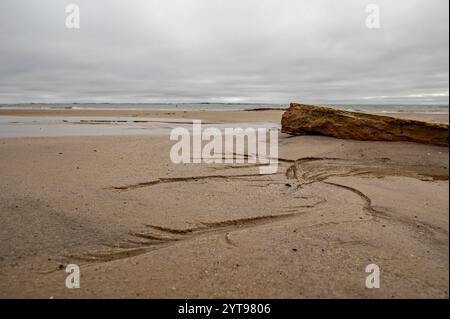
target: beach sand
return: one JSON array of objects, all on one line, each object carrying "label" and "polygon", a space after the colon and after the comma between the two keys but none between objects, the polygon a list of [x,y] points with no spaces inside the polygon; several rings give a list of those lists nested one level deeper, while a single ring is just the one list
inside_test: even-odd
[{"label": "beach sand", "polygon": [[[449,253],[448,148],[404,142],[366,142],[315,136],[294,137],[280,134],[279,145],[280,167],[274,175],[259,175],[256,167],[249,164],[173,164],[168,156],[173,143],[167,136],[117,136],[6,138],[0,140],[0,296],[4,298],[102,298],[109,297],[144,298],[448,298]],[[243,122],[280,122],[282,111],[174,112],[51,110],[1,110],[0,115],[129,116],[198,119],[220,123]],[[65,288],[66,264],[79,264],[81,272],[81,286],[78,290]],[[366,269],[370,263],[380,266],[381,278],[379,289],[366,289]],[[448,114],[396,114],[402,117],[448,123]]]}]

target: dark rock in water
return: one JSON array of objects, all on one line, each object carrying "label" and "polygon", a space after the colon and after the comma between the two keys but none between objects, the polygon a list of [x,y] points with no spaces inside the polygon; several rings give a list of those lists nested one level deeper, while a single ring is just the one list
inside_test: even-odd
[{"label": "dark rock in water", "polygon": [[391,117],[355,112],[344,111],[328,107],[291,103],[290,108],[282,115],[282,132],[293,135],[321,135],[344,139],[348,139],[372,141],[406,141],[444,146],[448,146],[449,134],[448,129],[448,125],[431,123],[413,120],[401,119]]}]

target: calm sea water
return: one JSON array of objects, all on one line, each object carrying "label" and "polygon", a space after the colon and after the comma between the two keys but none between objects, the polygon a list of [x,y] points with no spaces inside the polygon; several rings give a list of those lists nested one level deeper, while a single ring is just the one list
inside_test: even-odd
[{"label": "calm sea water", "polygon": [[[87,109],[122,110],[159,110],[206,111],[231,111],[240,110],[263,109],[284,109],[289,106],[285,104],[249,104],[215,103],[182,103],[178,104],[172,103],[162,104],[137,104],[103,103],[89,104],[91,103],[55,104],[28,103],[30,104],[0,104],[0,109],[81,109],[79,110]],[[449,105],[391,105],[368,104],[364,105],[328,105],[346,110],[370,112],[376,112],[393,113],[402,112],[449,113]]]},{"label": "calm sea water", "polygon": [[[4,115],[0,117],[0,138],[23,137],[46,137],[69,136],[95,136],[128,135],[142,136],[147,135],[169,135],[173,128],[178,127],[183,127],[190,131],[192,128],[192,119],[135,117],[117,116],[19,116]],[[204,121],[201,126],[205,129],[211,127],[223,130],[226,128],[262,128],[279,130],[280,124],[268,122],[236,123],[216,123]]]}]

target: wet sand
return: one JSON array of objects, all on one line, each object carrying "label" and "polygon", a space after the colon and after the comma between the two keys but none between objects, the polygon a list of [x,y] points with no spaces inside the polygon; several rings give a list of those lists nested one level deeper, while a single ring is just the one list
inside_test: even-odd
[{"label": "wet sand", "polygon": [[[91,110],[69,109],[48,109],[44,110],[32,109],[0,109],[0,116],[4,115],[23,116],[116,116],[139,117],[152,117],[199,119],[205,121],[227,122],[225,123],[253,121],[256,122],[266,121],[279,123],[284,110],[256,110],[234,111],[143,111],[121,110]],[[442,123],[449,123],[449,113],[436,113],[402,112],[400,113],[373,113],[375,114],[433,122]]]},{"label": "wet sand", "polygon": [[[255,166],[248,164],[196,164],[176,165],[170,161],[169,152],[173,142],[166,136],[149,136],[44,137],[0,139],[0,277],[0,296],[4,298],[16,297],[37,298],[102,298],[106,297],[145,298],[402,298],[448,298],[449,249],[448,148],[401,142],[363,142],[315,136],[293,137],[279,135],[280,167],[275,175],[259,175]],[[190,118],[220,123],[235,122],[260,122],[279,123],[283,111],[227,112],[148,112],[56,110],[45,111],[1,110],[0,115],[128,116]],[[67,289],[64,284],[67,274],[63,270],[68,263],[77,263],[81,270],[81,289]],[[373,263],[381,267],[381,289],[367,289],[365,267]],[[448,122],[448,115],[433,115],[433,121]],[[420,119],[431,115],[409,114]]]}]

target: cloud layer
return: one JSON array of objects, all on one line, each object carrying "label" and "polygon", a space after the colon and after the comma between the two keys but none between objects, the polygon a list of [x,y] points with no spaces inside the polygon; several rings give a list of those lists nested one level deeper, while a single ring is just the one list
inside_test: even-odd
[{"label": "cloud layer", "polygon": [[[448,104],[449,68],[449,0],[339,0],[132,0],[126,1],[74,0],[81,10],[81,28],[77,30],[65,28],[65,2],[56,0],[1,0],[0,8],[0,103],[35,102],[244,102],[285,103],[292,101],[323,103],[391,103]],[[380,6],[381,29],[368,29],[365,24],[368,13],[364,10],[370,2]]]}]

